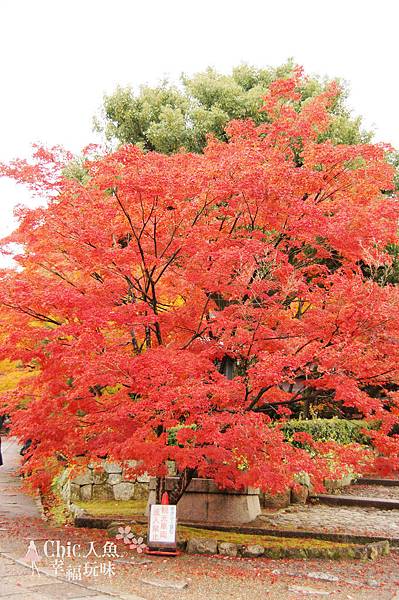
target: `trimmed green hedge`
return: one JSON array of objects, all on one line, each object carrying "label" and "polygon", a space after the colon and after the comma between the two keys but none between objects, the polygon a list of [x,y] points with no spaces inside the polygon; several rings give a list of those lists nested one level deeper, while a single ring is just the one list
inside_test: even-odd
[{"label": "trimmed green hedge", "polygon": [[[369,444],[368,437],[361,433],[361,429],[378,429],[379,425],[377,421],[371,423],[363,420],[348,420],[336,418],[327,419],[318,418],[307,420],[300,419],[287,421],[282,427],[283,432],[286,440],[292,442],[294,433],[299,432],[305,432],[311,435],[315,441],[335,441],[340,444],[349,444],[355,442],[362,444]],[[296,446],[296,441],[292,443]]]},{"label": "trimmed green hedge", "polygon": [[[364,429],[378,429],[380,425],[379,421],[366,422],[365,420],[357,420],[341,419],[336,417],[330,419],[322,418],[308,419],[293,419],[284,423],[281,428],[286,440],[297,446],[302,446],[302,444],[293,441],[293,435],[297,432],[305,432],[311,435],[315,441],[334,441],[342,445],[349,444],[354,442],[367,445],[370,445],[369,438],[360,431]],[[188,428],[195,430],[198,426],[194,424],[188,426],[182,424],[168,429],[168,445],[178,445],[176,435],[179,430],[183,428]]]}]

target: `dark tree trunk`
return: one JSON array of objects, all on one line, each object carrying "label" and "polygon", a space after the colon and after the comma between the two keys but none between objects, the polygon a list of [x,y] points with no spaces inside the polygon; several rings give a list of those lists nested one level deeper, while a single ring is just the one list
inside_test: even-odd
[{"label": "dark tree trunk", "polygon": [[160,504],[162,499],[162,496],[165,490],[166,486],[166,478],[164,477],[157,477],[156,486],[156,504]]},{"label": "dark tree trunk", "polygon": [[[179,474],[179,478],[172,490],[168,491],[169,504],[177,504],[180,499],[184,493],[191,481],[196,475],[196,470],[189,468],[185,468],[183,472]],[[156,495],[156,501],[159,505],[161,502],[163,493],[166,491],[166,478],[164,477],[157,478]]]},{"label": "dark tree trunk", "polygon": [[310,417],[310,410],[312,395],[309,389],[305,390],[305,391],[302,396],[303,400],[303,413],[304,419],[309,419]]}]

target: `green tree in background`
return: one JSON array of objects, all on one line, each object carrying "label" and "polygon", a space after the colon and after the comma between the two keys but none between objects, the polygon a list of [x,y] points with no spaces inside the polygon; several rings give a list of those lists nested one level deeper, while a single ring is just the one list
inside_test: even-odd
[{"label": "green tree in background", "polygon": [[[184,148],[189,151],[199,153],[205,148],[207,134],[211,133],[221,140],[227,141],[228,137],[225,130],[227,123],[233,119],[252,119],[257,125],[268,120],[267,113],[259,110],[271,83],[277,79],[291,77],[296,67],[293,60],[278,67],[260,69],[244,64],[233,68],[231,75],[224,75],[211,68],[190,77],[183,75],[179,87],[164,81],[157,87],[141,86],[137,94],[130,88],[118,87],[113,94],[104,97],[102,115],[95,119],[95,128],[100,131],[113,146],[128,143],[136,144],[144,150],[172,154]],[[332,119],[329,127],[319,138],[320,142],[330,140],[335,144],[356,144],[370,142],[373,133],[363,129],[361,117],[353,117],[346,104],[348,93],[348,87],[340,81],[340,91],[330,109]],[[372,269],[369,265],[362,265],[364,275],[383,285],[399,283],[399,247],[393,243],[388,249],[393,263]],[[303,105],[326,88],[328,80],[317,77],[308,77],[300,89],[300,98],[296,107],[299,112]],[[394,182],[399,190],[399,152],[387,153],[387,161],[392,163],[398,172]],[[84,181],[84,172],[78,159],[71,166],[68,175]]]},{"label": "green tree in background", "polygon": [[[137,95],[131,88],[118,87],[113,94],[104,97],[103,114],[94,121],[96,129],[104,133],[107,140],[115,144],[133,143],[145,150],[172,154],[183,148],[192,152],[202,152],[206,142],[206,135],[211,133],[221,140],[227,140],[225,125],[233,119],[253,119],[257,125],[267,120],[267,114],[259,111],[262,104],[262,98],[267,92],[271,82],[279,78],[291,76],[295,68],[292,60],[279,67],[259,69],[248,65],[235,66],[230,75],[223,75],[210,68],[191,77],[182,76],[179,88],[164,80],[158,87],[141,86]],[[331,109],[332,121],[329,130],[321,136],[320,141],[330,139],[335,143],[357,144],[370,141],[372,134],[363,130],[360,118],[353,118],[346,106],[347,91],[344,85]],[[324,89],[327,81],[313,76],[302,86],[298,109],[305,103]]]}]

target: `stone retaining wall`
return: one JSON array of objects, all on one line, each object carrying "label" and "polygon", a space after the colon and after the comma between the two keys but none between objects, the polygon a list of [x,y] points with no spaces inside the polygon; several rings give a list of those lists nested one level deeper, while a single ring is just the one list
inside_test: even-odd
[{"label": "stone retaining wall", "polygon": [[149,477],[145,474],[139,476],[134,480],[127,477],[124,470],[121,465],[113,463],[104,462],[101,469],[90,465],[86,468],[84,472],[72,479],[68,476],[63,478],[63,482],[61,483],[62,495],[67,502],[82,501],[94,501],[115,500],[122,501],[144,499],[148,498],[148,491]]},{"label": "stone retaining wall", "polygon": [[[155,485],[155,479],[151,478],[145,474],[138,476],[134,481],[127,476],[124,468],[119,464],[103,461],[101,468],[90,464],[84,472],[74,478],[70,478],[70,471],[66,472],[60,483],[62,496],[68,503],[78,501],[97,501],[112,500],[123,501],[143,499],[149,498],[149,504],[154,503]],[[288,489],[284,492],[276,494],[259,493],[259,499],[255,498],[259,492],[252,490],[247,491],[251,511],[246,506],[247,521],[254,519],[259,513],[259,500],[261,507],[278,509],[286,507],[291,504],[302,504],[306,503],[310,490],[304,485],[296,485],[294,489]],[[214,484],[211,490],[209,480],[202,480],[208,482],[208,488],[200,491],[206,494],[202,497],[193,496],[191,492],[199,492],[195,487],[199,482],[193,480],[179,504],[180,513],[183,509],[183,504],[188,502],[187,511],[192,512],[192,503],[194,497],[198,506],[202,502],[204,506],[215,505],[215,498],[209,494],[221,494]],[[325,480],[326,489],[335,491],[349,484],[351,480],[349,476],[337,481]],[[238,499],[232,497],[238,492],[225,492],[231,495],[229,505]],[[132,468],[138,464],[134,461],[129,461],[126,466]],[[170,477],[169,483],[175,482],[174,478]]]},{"label": "stone retaining wall", "polygon": [[[308,498],[314,496],[314,494],[311,486],[300,484],[296,484],[296,485],[280,493],[273,494],[262,492],[260,494],[260,503],[262,508],[266,508],[279,509],[288,507],[291,504],[306,504]],[[352,481],[357,478],[355,474],[348,474],[336,480],[330,479],[325,479],[324,484],[327,493],[336,493],[340,491],[351,484]]]},{"label": "stone retaining wall", "polygon": [[[258,489],[248,488],[241,491],[219,489],[212,479],[198,478],[193,478],[190,482],[182,497],[177,504],[177,515],[180,520],[187,520],[193,522],[209,523],[222,522],[230,522],[238,524],[252,522],[261,512]],[[148,499],[146,514],[148,514],[149,506],[156,502],[156,478],[151,478],[149,486],[150,492]],[[177,481],[177,477],[167,477],[166,482],[166,491],[172,490]]]}]

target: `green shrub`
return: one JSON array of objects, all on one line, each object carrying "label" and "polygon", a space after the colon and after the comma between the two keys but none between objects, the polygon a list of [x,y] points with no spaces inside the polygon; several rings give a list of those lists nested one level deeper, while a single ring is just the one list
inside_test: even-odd
[{"label": "green shrub", "polygon": [[368,437],[361,432],[364,429],[378,429],[379,423],[376,421],[370,423],[362,420],[348,420],[336,418],[327,419],[319,418],[309,420],[295,419],[283,423],[282,430],[286,440],[296,445],[301,445],[293,441],[293,435],[297,432],[305,432],[311,435],[315,441],[334,441],[343,445],[355,442],[366,445],[370,443]]},{"label": "green shrub", "polygon": [[183,428],[188,428],[194,430],[198,429],[196,424],[186,425],[182,424],[180,425],[174,426],[167,430],[168,436],[168,445],[172,445],[173,446],[178,445],[182,447],[177,441],[177,432]]}]

